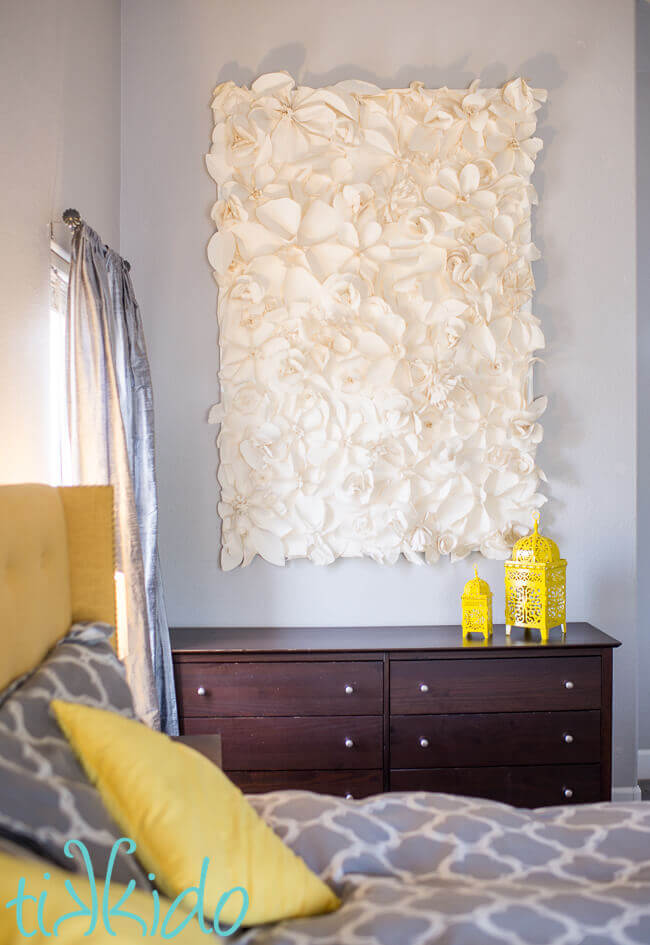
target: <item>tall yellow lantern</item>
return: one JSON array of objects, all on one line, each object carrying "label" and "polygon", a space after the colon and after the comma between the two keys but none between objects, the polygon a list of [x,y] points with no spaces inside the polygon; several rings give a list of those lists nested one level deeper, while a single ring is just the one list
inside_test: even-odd
[{"label": "tall yellow lantern", "polygon": [[487,582],[479,578],[477,567],[475,567],[475,577],[466,583],[461,599],[462,609],[462,630],[463,640],[468,639],[471,632],[481,633],[487,643],[493,632],[492,617],[492,594]]},{"label": "tall yellow lantern", "polygon": [[540,629],[542,642],[547,642],[549,630],[558,625],[562,625],[562,633],[566,634],[566,560],[561,558],[556,542],[538,533],[539,513],[535,513],[534,532],[515,543],[511,559],[505,563],[505,612],[506,634],[510,635],[512,626]]}]

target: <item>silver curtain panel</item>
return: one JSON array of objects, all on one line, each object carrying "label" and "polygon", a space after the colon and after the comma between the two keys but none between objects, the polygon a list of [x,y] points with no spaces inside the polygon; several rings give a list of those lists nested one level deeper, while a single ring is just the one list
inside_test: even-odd
[{"label": "silver curtain panel", "polygon": [[68,468],[71,481],[83,484],[112,483],[115,493],[116,543],[117,568],[125,574],[126,606],[126,632],[121,641],[128,677],[139,716],[151,726],[175,735],[179,731],[168,628],[163,596],[157,545],[157,501],[155,477],[153,405],[152,387],[140,313],[126,263],[118,254],[104,246],[96,233],[84,223],[77,227],[73,236],[68,301],[67,351]]}]

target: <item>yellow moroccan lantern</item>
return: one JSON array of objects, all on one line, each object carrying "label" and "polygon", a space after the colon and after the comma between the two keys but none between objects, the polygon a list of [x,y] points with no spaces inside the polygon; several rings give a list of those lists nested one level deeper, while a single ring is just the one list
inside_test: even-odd
[{"label": "yellow moroccan lantern", "polygon": [[486,641],[492,636],[492,594],[487,582],[479,578],[477,566],[475,568],[475,577],[466,583],[461,599],[462,607],[462,628],[463,640],[468,639],[470,633],[481,633]]},{"label": "yellow moroccan lantern", "polygon": [[547,642],[550,629],[558,625],[562,625],[562,633],[566,634],[566,560],[561,559],[556,543],[538,532],[539,513],[534,513],[534,532],[515,543],[511,559],[505,563],[505,612],[506,634],[510,635],[512,626],[540,629],[542,642]]}]

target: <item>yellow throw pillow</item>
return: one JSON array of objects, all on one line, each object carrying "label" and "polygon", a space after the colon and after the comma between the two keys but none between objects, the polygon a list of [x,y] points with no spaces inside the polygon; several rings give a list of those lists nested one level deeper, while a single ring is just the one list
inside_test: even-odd
[{"label": "yellow throw pillow", "polygon": [[[182,904],[170,915],[171,904],[154,891],[150,893],[135,888],[122,903],[127,887],[110,882],[104,907],[104,880],[91,880],[84,875],[72,873],[33,859],[18,859],[0,852],[0,945],[24,945],[27,939],[34,945],[45,945],[53,940],[62,945],[80,945],[85,942],[95,945],[141,945],[145,933],[147,941],[160,942],[172,940],[180,945],[206,945],[206,936],[196,919],[182,909]],[[56,939],[51,935],[56,925]]]},{"label": "yellow throw pillow", "polygon": [[116,713],[55,700],[51,705],[58,721],[92,783],[96,785],[106,806],[126,836],[136,841],[138,860],[156,877],[155,882],[168,897],[177,897],[187,888],[201,886],[204,914],[211,923],[217,913],[222,927],[237,922],[247,895],[248,907],[242,925],[249,926],[283,919],[316,915],[333,911],[341,905],[335,894],[275,835],[218,767],[190,748]]}]

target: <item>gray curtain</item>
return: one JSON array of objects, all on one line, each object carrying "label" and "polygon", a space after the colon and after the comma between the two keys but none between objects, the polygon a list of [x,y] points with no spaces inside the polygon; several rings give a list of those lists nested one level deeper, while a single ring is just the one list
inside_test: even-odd
[{"label": "gray curtain", "polygon": [[104,246],[96,233],[84,223],[75,229],[72,244],[66,340],[68,390],[66,479],[79,484],[112,483],[115,492],[116,566],[125,576],[126,604],[126,633],[120,641],[138,714],[149,725],[172,734],[179,733],[170,643],[161,579],[157,543],[157,503],[154,455],[153,394],[141,318],[126,262],[118,254]]}]

